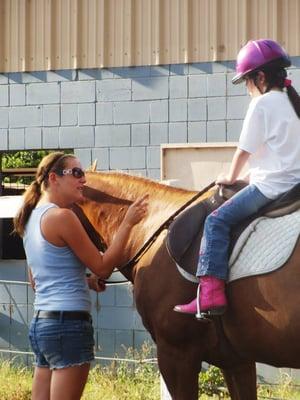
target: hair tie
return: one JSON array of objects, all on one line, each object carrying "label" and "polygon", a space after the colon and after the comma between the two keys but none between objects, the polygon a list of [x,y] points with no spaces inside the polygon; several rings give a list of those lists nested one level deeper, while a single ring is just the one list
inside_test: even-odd
[{"label": "hair tie", "polygon": [[292,81],[289,79],[285,79],[284,82],[284,87],[288,87],[292,85]]}]

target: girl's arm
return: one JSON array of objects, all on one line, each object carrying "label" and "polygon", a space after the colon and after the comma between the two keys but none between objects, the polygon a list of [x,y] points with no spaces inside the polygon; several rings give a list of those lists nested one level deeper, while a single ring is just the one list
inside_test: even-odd
[{"label": "girl's arm", "polygon": [[250,153],[239,148],[237,148],[233,157],[230,168],[229,173],[226,175],[222,174],[217,178],[216,183],[217,184],[231,185],[232,184],[236,181],[241,172],[243,168],[247,162],[250,156]]}]

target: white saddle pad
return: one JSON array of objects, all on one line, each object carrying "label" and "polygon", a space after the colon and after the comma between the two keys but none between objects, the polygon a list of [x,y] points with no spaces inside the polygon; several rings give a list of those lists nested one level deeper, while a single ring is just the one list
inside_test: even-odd
[{"label": "white saddle pad", "polygon": [[275,270],[284,264],[290,256],[297,242],[300,232],[300,209],[295,212],[278,218],[272,218],[262,217],[253,221],[240,236],[234,248],[229,261],[230,268],[228,281],[231,281],[248,276],[267,273]]}]

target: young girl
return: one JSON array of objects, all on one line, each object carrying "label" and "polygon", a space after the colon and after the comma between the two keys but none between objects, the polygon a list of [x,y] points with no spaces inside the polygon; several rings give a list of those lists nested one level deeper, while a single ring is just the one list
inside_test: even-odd
[{"label": "young girl", "polygon": [[[31,344],[36,360],[32,391],[32,400],[75,400],[80,399],[87,379],[91,361],[94,359],[94,345],[92,321],[90,314],[91,303],[88,286],[98,292],[104,287],[99,283],[98,278],[106,279],[117,265],[124,261],[124,251],[132,227],[144,217],[147,210],[147,202],[145,197],[137,200],[129,208],[110,247],[102,255],[90,240],[77,217],[70,209],[70,205],[83,199],[82,189],[85,183],[85,174],[78,159],[72,155],[56,152],[45,157],[38,167],[35,179],[25,194],[24,204],[14,221],[15,229],[23,238],[31,282],[35,291],[34,314],[29,334]],[[97,276],[87,281],[84,274],[87,266]]]},{"label": "young girl", "polygon": [[[248,160],[250,166],[249,177],[249,185],[242,190],[207,217],[204,227],[204,234],[201,242],[197,275],[200,279],[200,311],[213,315],[223,314],[227,304],[224,289],[228,273],[228,251],[230,239],[230,231],[233,226],[253,214],[282,193],[287,191],[300,182],[300,98],[288,79],[286,69],[291,64],[288,55],[277,42],[267,39],[261,39],[248,42],[240,51],[237,58],[236,75],[231,81],[235,84],[244,81],[252,100],[249,106],[243,125],[237,150],[234,155],[228,175],[220,175],[215,182],[220,185],[231,185],[237,180],[242,169]],[[174,311],[192,314],[197,314],[197,298],[187,304],[174,306]]]}]

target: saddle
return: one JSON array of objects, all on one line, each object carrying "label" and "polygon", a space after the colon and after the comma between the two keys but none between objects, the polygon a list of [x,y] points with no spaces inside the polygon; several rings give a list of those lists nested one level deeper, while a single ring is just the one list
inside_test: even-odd
[{"label": "saddle", "polygon": [[[247,185],[242,181],[237,181],[234,185],[228,186],[223,186],[216,189],[211,196],[182,212],[173,222],[169,227],[166,239],[166,245],[169,253],[181,271],[184,276],[188,279],[196,282],[198,279],[191,278],[196,275],[200,244],[206,217],[214,210],[220,206],[240,190]],[[270,218],[278,217],[292,213],[300,208],[300,184],[298,184],[289,191],[283,194],[253,215],[245,220],[240,224],[232,229],[231,236],[231,243],[229,253],[230,255],[236,242],[241,234],[253,220],[263,216]]]}]

